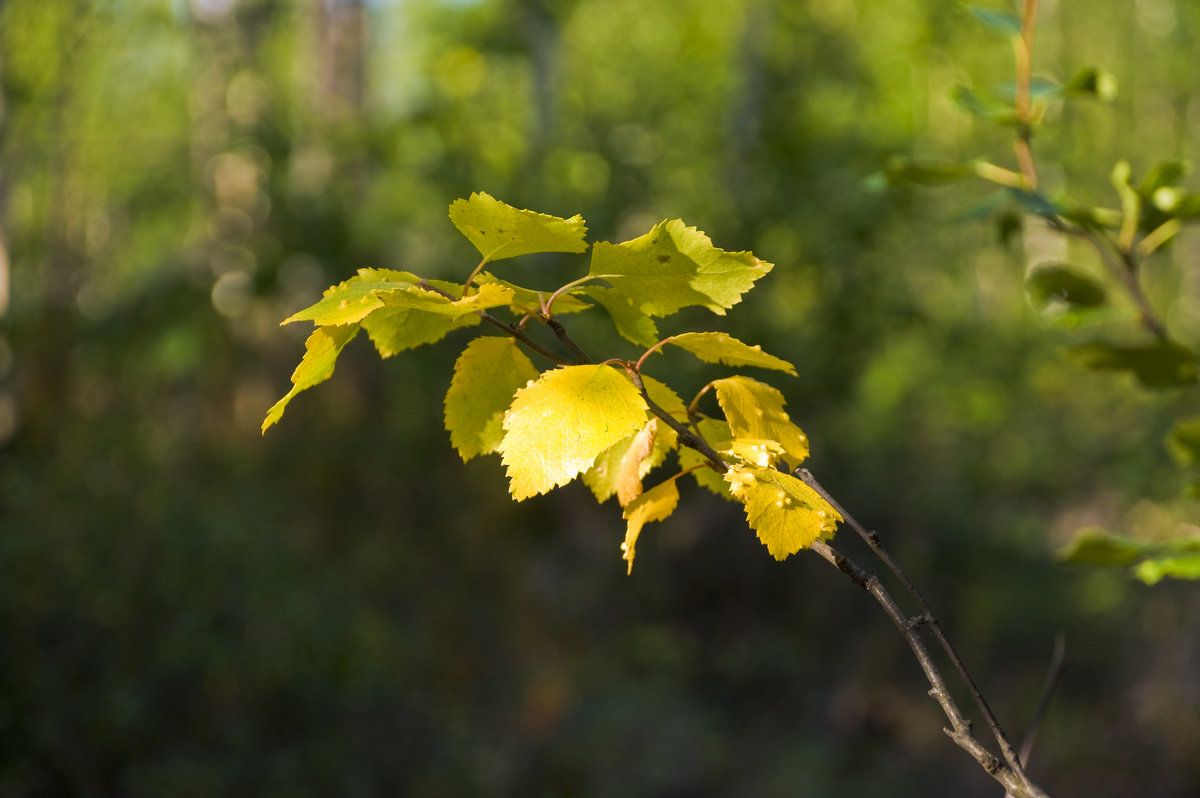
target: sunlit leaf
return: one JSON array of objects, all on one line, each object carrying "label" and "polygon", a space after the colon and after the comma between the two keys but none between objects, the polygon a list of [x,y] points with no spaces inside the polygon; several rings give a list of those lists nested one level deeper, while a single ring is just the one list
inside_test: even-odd
[{"label": "sunlit leaf", "polygon": [[583,218],[577,215],[567,219],[515,208],[502,202],[483,192],[478,192],[465,199],[456,200],[450,207],[450,219],[483,256],[493,261],[531,253],[554,252],[582,253],[588,248],[585,239],[587,230]]},{"label": "sunlit leaf", "polygon": [[1073,542],[1059,554],[1060,559],[1069,563],[1098,566],[1133,566],[1133,575],[1150,586],[1168,577],[1193,580],[1200,579],[1200,535],[1187,535],[1163,540],[1143,541],[1112,534],[1096,528],[1089,528],[1081,531]]},{"label": "sunlit leaf", "polygon": [[[617,494],[622,477],[622,465],[635,441],[635,436],[631,436],[617,443],[597,456],[591,468],[584,473],[582,479],[600,503]],[[640,461],[637,478],[642,479],[655,467],[661,464],[676,445],[676,432],[665,423],[656,423],[656,430],[649,455]],[[653,402],[679,420],[686,419],[686,409],[681,399],[665,384],[646,375],[642,375],[643,383]]]},{"label": "sunlit leaf", "polygon": [[326,290],[322,299],[313,305],[288,317],[283,324],[306,320],[322,326],[348,324],[360,321],[384,303],[376,296],[377,292],[409,288],[415,289],[420,279],[408,272],[383,269],[369,269],[358,269],[357,275]]},{"label": "sunlit leaf", "polygon": [[685,333],[665,339],[668,344],[684,349],[705,362],[714,363],[723,363],[730,366],[752,366],[783,371],[794,376],[798,373],[791,363],[763,352],[760,346],[750,346],[725,333],[719,332],[704,332],[702,333]]},{"label": "sunlit leaf", "polygon": [[348,325],[317,327],[306,341],[306,352],[291,378],[293,385],[290,391],[270,408],[261,428],[264,433],[270,426],[279,421],[289,403],[297,394],[326,380],[333,374],[337,357],[346,344],[356,335],[359,329],[359,324],[346,324]]},{"label": "sunlit leaf", "polygon": [[1102,342],[1095,342],[1075,347],[1070,352],[1086,366],[1095,369],[1129,371],[1146,387],[1156,389],[1172,388],[1195,383],[1200,375],[1200,361],[1194,351],[1182,345],[1167,340],[1143,345],[1121,345]]},{"label": "sunlit leaf", "polygon": [[1141,542],[1125,537],[1109,533],[1102,529],[1090,527],[1080,531],[1069,545],[1058,553],[1059,559],[1064,562],[1086,565],[1120,566],[1134,564],[1144,553],[1144,546]]},{"label": "sunlit leaf", "polygon": [[842,517],[809,486],[797,478],[768,467],[733,465],[723,478],[730,484],[733,495],[745,505],[748,523],[775,559],[781,560],[818,540],[830,539]]},{"label": "sunlit leaf", "polygon": [[726,417],[734,438],[761,439],[776,441],[782,446],[789,469],[795,469],[809,454],[808,440],[802,431],[792,423],[784,408],[785,401],[783,395],[770,385],[742,376],[737,376],[713,381],[719,404]]},{"label": "sunlit leaf", "polygon": [[380,307],[376,309],[360,322],[381,357],[388,358],[402,351],[437,342],[454,329],[480,324],[480,316],[470,314],[455,318],[399,307]]},{"label": "sunlit leaf", "polygon": [[514,339],[494,336],[481,336],[470,342],[455,363],[453,379],[444,400],[444,418],[446,429],[450,432],[452,444],[465,461],[475,456],[496,451],[504,435],[502,420],[517,391],[538,376],[538,371],[517,345]]},{"label": "sunlit leaf", "polygon": [[772,466],[782,458],[785,454],[783,447],[775,440],[736,438],[724,445],[719,453],[752,465],[765,467]]},{"label": "sunlit leaf", "polygon": [[470,313],[511,304],[514,292],[510,288],[495,284],[482,284],[476,292],[457,299],[451,299],[440,294],[417,286],[375,291],[374,296],[384,307],[400,307],[455,319]]},{"label": "sunlit leaf", "polygon": [[772,264],[760,260],[748,252],[728,252],[716,248],[705,234],[679,220],[661,222],[644,236],[619,244],[600,242],[594,246],[589,275],[607,280],[609,287],[589,286],[586,293],[600,301],[613,316],[622,335],[648,346],[655,341],[648,331],[654,327],[647,317],[663,317],[689,306],[703,306],[720,315],[740,301],[756,280],[771,270]]},{"label": "sunlit leaf", "polygon": [[618,503],[623,507],[627,505],[643,492],[641,480],[643,466],[648,466],[658,430],[658,419],[651,417],[638,433],[634,435],[619,464],[616,485]]},{"label": "sunlit leaf", "polygon": [[543,373],[539,379],[518,392],[503,421],[506,434],[498,447],[510,480],[510,493],[519,501],[565,484],[590,467],[598,455],[619,441],[637,432],[646,422],[647,406],[640,393],[624,373],[610,366],[601,364],[564,367]]},{"label": "sunlit leaf", "polygon": [[1169,577],[1179,579],[1200,580],[1200,552],[1193,552],[1152,557],[1138,564],[1134,570],[1135,576],[1148,585],[1153,585],[1165,578]]},{"label": "sunlit leaf", "polygon": [[642,529],[646,523],[664,520],[674,512],[678,503],[679,495],[676,480],[672,478],[643,493],[627,505],[622,514],[627,523],[626,536],[621,546],[623,557],[627,562],[627,573],[631,573],[635,555],[636,544]]}]

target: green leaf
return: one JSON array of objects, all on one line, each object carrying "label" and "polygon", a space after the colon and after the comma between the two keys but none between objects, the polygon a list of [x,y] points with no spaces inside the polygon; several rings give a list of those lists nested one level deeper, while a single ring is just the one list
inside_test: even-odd
[{"label": "green leaf", "polygon": [[588,292],[610,311],[623,334],[630,332],[643,338],[648,329],[641,317],[663,317],[689,306],[702,306],[720,315],[737,303],[754,282],[771,270],[772,264],[760,260],[748,252],[727,252],[716,248],[705,234],[679,220],[661,222],[644,236],[619,244],[598,242],[593,249],[589,276],[607,280],[611,287],[590,286]]},{"label": "green leaf", "polygon": [[1144,544],[1132,539],[1109,533],[1102,529],[1091,527],[1079,531],[1073,541],[1059,553],[1059,559],[1064,562],[1086,565],[1120,566],[1132,564],[1142,557],[1144,552]]},{"label": "green leaf", "polygon": [[1040,312],[1045,312],[1055,306],[1066,306],[1071,309],[1100,307],[1105,304],[1106,294],[1104,287],[1094,278],[1065,264],[1055,263],[1047,263],[1036,266],[1026,279],[1025,286],[1031,304]]},{"label": "green leaf", "polygon": [[1158,163],[1149,171],[1138,187],[1138,192],[1146,202],[1152,202],[1156,193],[1159,189],[1177,186],[1180,181],[1191,173],[1193,169],[1192,161],[1185,159],[1170,159]]},{"label": "green leaf", "polygon": [[360,321],[383,304],[376,292],[415,288],[419,278],[408,272],[383,269],[363,269],[358,270],[356,275],[326,290],[322,299],[313,305],[288,317],[283,324],[306,320],[322,326],[348,324]]},{"label": "green leaf", "polygon": [[1186,465],[1194,465],[1200,462],[1200,418],[1193,418],[1178,423],[1172,431],[1168,440],[1168,445],[1180,462]]},{"label": "green leaf", "polygon": [[483,192],[471,194],[469,199],[460,199],[451,204],[449,214],[453,223],[487,260],[494,261],[532,253],[555,252],[583,253],[588,248],[585,239],[587,230],[583,219],[579,214],[567,219],[512,207]]},{"label": "green leaf", "polygon": [[723,332],[704,332],[702,333],[685,333],[667,338],[666,343],[686,350],[705,362],[714,363],[723,363],[730,366],[752,366],[783,371],[793,376],[798,375],[793,364],[763,352],[760,346],[750,346]]},{"label": "green leaf", "polygon": [[918,161],[908,157],[899,155],[888,158],[884,171],[890,183],[897,184],[937,185],[962,179],[975,175],[975,167],[969,163],[925,161]]},{"label": "green leaf", "polygon": [[646,347],[652,346],[657,342],[659,334],[655,323],[648,312],[643,311],[640,303],[612,288],[599,286],[586,286],[583,292],[596,300],[610,315],[619,334],[631,342]]},{"label": "green leaf", "polygon": [[1075,347],[1070,352],[1086,366],[1092,369],[1130,371],[1146,388],[1159,389],[1172,388],[1195,383],[1200,375],[1200,363],[1195,352],[1185,346],[1169,341],[1161,341],[1148,344],[1128,346],[1101,342],[1095,342]]},{"label": "green leaf", "polygon": [[338,354],[357,333],[359,329],[359,324],[317,327],[306,341],[306,353],[290,378],[293,384],[290,391],[270,408],[261,428],[263,434],[272,425],[280,420],[288,404],[300,392],[316,385],[332,376]]},{"label": "green leaf", "polygon": [[964,4],[967,10],[979,21],[990,29],[1007,36],[1019,36],[1021,32],[1021,19],[1013,13],[985,7]]},{"label": "green leaf", "polygon": [[1156,541],[1141,541],[1108,533],[1098,528],[1088,528],[1081,531],[1072,543],[1060,553],[1060,559],[1066,562],[1087,565],[1110,566],[1133,566],[1134,576],[1151,586],[1166,577],[1184,579],[1200,579],[1200,535],[1191,535]]},{"label": "green leaf", "polygon": [[[1013,124],[1016,120],[1016,113],[1012,104],[1000,102],[988,96],[980,94],[968,86],[958,85],[952,91],[950,95],[951,100],[961,108],[974,116],[1000,124]],[[950,179],[966,176],[965,174],[951,175]]]},{"label": "green leaf", "polygon": [[[633,435],[617,443],[597,456],[591,468],[584,473],[582,480],[594,494],[598,502],[604,502],[617,493],[621,484],[622,468],[638,435]],[[667,453],[676,447],[677,433],[664,423],[657,423],[650,454],[640,460],[636,478],[641,479],[665,460]],[[643,384],[651,398],[655,403],[679,420],[686,420],[686,408],[680,398],[665,384],[646,375],[642,375]]]},{"label": "green leaf", "polygon": [[626,536],[621,546],[623,557],[627,562],[627,573],[631,574],[635,553],[635,547],[641,531],[646,523],[664,520],[672,514],[677,507],[679,496],[675,478],[671,478],[640,495],[624,508],[623,516],[627,522]]},{"label": "green leaf", "polygon": [[1150,558],[1138,564],[1134,570],[1135,576],[1148,585],[1153,585],[1166,577],[1181,579],[1196,580],[1200,579],[1200,552],[1168,555]]},{"label": "green leaf", "polygon": [[792,423],[784,408],[785,401],[783,395],[773,387],[747,377],[736,376],[718,380],[712,383],[717,394],[717,398],[729,424],[733,438],[772,440],[780,444],[786,453],[785,459],[790,470],[796,468],[809,454],[808,440],[802,431]]},{"label": "green leaf", "polygon": [[456,319],[401,307],[379,307],[362,320],[361,324],[381,357],[388,358],[402,351],[437,342],[454,329],[480,324],[480,317],[473,314],[463,316]]},{"label": "green leaf", "polygon": [[810,547],[814,541],[830,539],[842,517],[804,481],[770,467],[735,465],[724,475],[734,496],[745,505],[748,523],[775,559],[782,560],[803,548]]},{"label": "green leaf", "polygon": [[504,418],[503,425],[506,432],[498,448],[510,480],[510,493],[519,501],[565,484],[592,466],[597,456],[616,443],[640,430],[647,418],[647,406],[640,393],[624,373],[610,366],[601,364],[564,367],[543,373],[539,379],[519,391]]},{"label": "green leaf", "polygon": [[484,284],[479,287],[477,292],[457,299],[451,299],[441,294],[416,286],[375,291],[374,295],[384,307],[398,307],[425,312],[452,319],[456,319],[467,314],[495,307],[507,306],[512,302],[514,292],[509,288],[495,284]]},{"label": "green leaf", "polygon": [[510,337],[481,336],[470,342],[455,363],[453,379],[444,400],[444,423],[451,436],[451,442],[464,461],[476,456],[496,451],[504,435],[502,420],[517,391],[538,377],[538,371]]},{"label": "green leaf", "polygon": [[1118,91],[1118,84],[1116,76],[1111,72],[1093,67],[1088,67],[1080,70],[1062,86],[1066,95],[1090,95],[1103,102],[1112,102],[1116,98]]}]

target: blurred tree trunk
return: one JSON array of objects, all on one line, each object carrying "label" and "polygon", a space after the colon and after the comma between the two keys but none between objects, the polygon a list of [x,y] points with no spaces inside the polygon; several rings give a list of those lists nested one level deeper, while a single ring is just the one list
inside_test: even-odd
[{"label": "blurred tree trunk", "polygon": [[316,52],[317,76],[314,102],[316,111],[330,121],[358,117],[361,113],[365,104],[366,11],[362,0],[313,0],[316,25]]}]

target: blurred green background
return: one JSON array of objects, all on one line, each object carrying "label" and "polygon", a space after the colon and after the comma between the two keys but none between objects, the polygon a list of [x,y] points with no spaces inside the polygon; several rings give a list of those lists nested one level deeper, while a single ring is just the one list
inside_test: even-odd
[{"label": "blurred green background", "polygon": [[[1012,735],[1023,735],[1060,629],[1071,661],[1033,754],[1032,773],[1053,795],[1200,795],[1200,596],[1194,583],[1141,586],[1123,572],[1059,566],[1053,555],[1083,524],[1159,536],[1197,513],[1162,442],[1173,417],[1196,407],[1196,394],[1149,394],[1126,377],[1084,371],[1062,352],[1073,333],[1041,320],[1024,301],[1022,253],[1002,248],[988,223],[963,219],[988,190],[975,185],[875,193],[863,184],[892,154],[1009,159],[1006,133],[977,124],[947,99],[955,84],[1010,80],[1010,48],[952,3],[903,0],[4,0],[0,15],[0,796],[726,796],[999,795],[997,786],[940,732],[944,722],[900,637],[867,596],[811,554],[774,563],[732,505],[693,489],[674,518],[643,533],[632,578],[619,555],[624,526],[615,503],[598,508],[580,484],[515,505],[495,456],[461,464],[441,427],[441,400],[465,334],[382,363],[364,340],[350,345],[330,382],[299,398],[264,439],[257,428],[302,354],[305,330],[278,322],[363,265],[462,279],[478,257],[445,217],[450,201],[481,189],[519,207],[587,218],[593,238],[623,240],[679,216],[730,250],[750,249],[778,266],[725,320],[701,315],[663,323],[724,329],[800,365],[801,377],[775,379],[813,443],[812,469],[852,512],[881,533],[934,605]],[[1036,70],[1062,80],[1085,64],[1110,68],[1122,83],[1117,103],[1056,107],[1037,149],[1046,183],[1112,205],[1106,174],[1119,156],[1143,173],[1158,158],[1198,155],[1200,6],[1169,0],[1042,2]],[[1172,328],[1200,338],[1199,240],[1185,234],[1147,278]],[[501,272],[551,289],[587,268],[567,257]],[[630,353],[600,322],[580,331],[591,350]],[[687,393],[723,372],[699,368],[661,374]]]}]

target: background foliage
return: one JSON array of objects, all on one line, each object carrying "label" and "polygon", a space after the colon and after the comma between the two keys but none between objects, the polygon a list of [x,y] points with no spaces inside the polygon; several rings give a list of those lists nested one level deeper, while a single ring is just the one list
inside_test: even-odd
[{"label": "background foliage", "polygon": [[[550,214],[584,213],[595,239],[624,240],[663,218],[683,217],[728,250],[747,249],[779,265],[721,327],[802,366],[786,390],[790,413],[813,439],[812,469],[849,509],[880,530],[933,602],[1004,722],[1019,735],[1032,710],[1056,631],[1065,631],[1071,664],[1040,737],[1031,770],[1052,794],[1192,796],[1200,787],[1200,600],[1192,583],[1142,587],[1123,572],[1058,566],[1053,553],[1086,523],[1153,538],[1199,517],[1163,442],[1173,418],[1195,409],[1195,393],[1149,394],[1131,380],[1085,371],[1062,353],[1071,333],[1044,323],[1023,298],[1021,253],[997,247],[992,227],[964,218],[984,188],[874,193],[862,182],[896,153],[949,158],[1004,151],[1006,139],[952,107],[954,85],[1008,81],[1010,53],[955,4],[860,0],[571,0],[294,0],[7,0],[0,5],[0,200],[4,315],[0,360],[0,795],[758,795],[965,794],[994,788],[941,734],[941,722],[894,630],[862,594],[812,556],[775,563],[743,525],[738,508],[695,490],[668,523],[646,530],[632,579],[618,554],[624,528],[615,505],[595,510],[579,485],[517,506],[493,457],[462,464],[437,423],[456,348],[433,346],[381,364],[363,341],[347,349],[332,382],[294,402],[284,423],[263,440],[257,428],[301,352],[304,332],[276,324],[361,266],[457,277],[475,258],[445,217],[447,203],[476,189]],[[1195,157],[1200,81],[1193,64],[1200,10],[1172,0],[1043,3],[1036,69],[1060,80],[1088,63],[1113,70],[1122,85],[1116,104],[1064,108],[1037,144],[1044,175],[1087,201],[1106,202],[1110,163],[1127,156],[1139,174],[1164,156]],[[1187,233],[1147,279],[1173,330],[1200,339],[1195,235]]]}]

